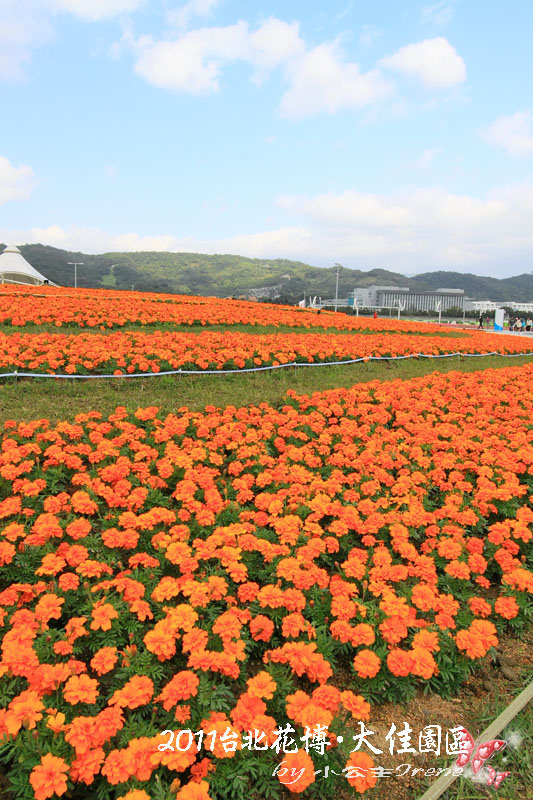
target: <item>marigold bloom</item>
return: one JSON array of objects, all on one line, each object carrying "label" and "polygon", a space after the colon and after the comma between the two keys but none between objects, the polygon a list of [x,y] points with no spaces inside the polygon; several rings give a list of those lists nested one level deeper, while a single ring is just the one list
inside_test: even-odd
[{"label": "marigold bloom", "polygon": [[142,675],[135,675],[124,684],[123,688],[114,692],[114,693],[107,703],[111,706],[115,704],[122,708],[127,708],[134,709],[147,704],[153,695],[154,689],[153,682],[149,677]]},{"label": "marigold bloom", "polygon": [[340,697],[343,707],[351,713],[353,718],[357,720],[365,721],[369,719],[371,706],[361,695],[355,695],[350,689],[342,692]]},{"label": "marigold bloom", "polygon": [[519,607],[514,597],[500,597],[495,601],[494,611],[502,617],[509,620],[514,618],[518,615]]},{"label": "marigold bloom", "polygon": [[313,761],[309,755],[303,750],[298,750],[297,752],[284,754],[283,760],[276,770],[277,777],[281,784],[292,793],[301,793],[310,785],[315,782],[315,769]]},{"label": "marigold bloom", "polygon": [[277,685],[269,673],[265,671],[261,671],[247,681],[248,689],[248,693],[264,699],[272,699]]},{"label": "marigold bloom", "polygon": [[109,603],[104,603],[94,607],[92,613],[93,620],[90,624],[90,628],[93,630],[98,630],[100,629],[106,631],[111,629],[111,620],[118,618],[118,613],[114,607]]},{"label": "marigold bloom", "polygon": [[176,796],[176,800],[211,800],[211,796],[209,794],[209,784],[203,780],[197,782],[193,781],[187,784],[179,790]]},{"label": "marigold bloom", "polygon": [[184,670],[175,674],[171,680],[165,685],[160,694],[156,699],[162,703],[165,710],[168,711],[181,700],[186,700],[197,695],[197,690],[199,683],[199,678],[195,673],[189,670]]},{"label": "marigold bloom", "polygon": [[67,782],[68,766],[64,760],[48,753],[41,757],[40,763],[31,770],[29,779],[34,791],[35,800],[46,800],[54,795],[61,796],[67,791]]},{"label": "marigold bloom", "polygon": [[73,705],[80,703],[86,703],[91,704],[95,703],[99,693],[97,680],[91,678],[83,674],[79,676],[76,675],[69,678],[64,687],[63,692],[64,699],[70,704]]},{"label": "marigold bloom", "polygon": [[91,668],[99,675],[105,674],[111,671],[114,667],[118,659],[117,651],[116,647],[107,646],[99,649],[94,655],[90,662]]},{"label": "marigold bloom", "polygon": [[367,649],[362,649],[355,657],[353,662],[355,670],[361,678],[372,678],[379,672],[381,664],[380,658],[372,651]]},{"label": "marigold bloom", "polygon": [[249,626],[252,638],[257,641],[268,641],[271,637],[274,630],[274,623],[267,617],[263,615],[259,615],[250,621]]},{"label": "marigold bloom", "polygon": [[372,788],[377,784],[377,778],[373,771],[375,764],[371,757],[365,753],[357,751],[351,754],[346,764],[348,783],[359,793],[364,793],[367,789]]},{"label": "marigold bloom", "polygon": [[400,677],[404,677],[410,674],[413,665],[411,652],[396,648],[390,651],[387,657],[387,667],[393,675]]}]

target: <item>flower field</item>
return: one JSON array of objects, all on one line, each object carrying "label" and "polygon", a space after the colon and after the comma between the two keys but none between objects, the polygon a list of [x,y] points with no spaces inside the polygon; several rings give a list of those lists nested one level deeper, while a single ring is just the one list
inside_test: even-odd
[{"label": "flower field", "polygon": [[[290,792],[319,797],[367,791],[377,779],[354,777],[354,767],[374,764],[367,752],[353,750],[352,732],[371,718],[373,705],[383,701],[404,702],[422,685],[444,696],[454,693],[507,629],[518,633],[530,620],[533,457],[533,365],[466,374],[434,374],[409,381],[373,382],[306,396],[289,393],[283,406],[207,407],[203,413],[182,408],[163,416],[156,407],[78,415],[74,421],[6,422],[0,449],[0,759],[15,799],[63,797],[109,800],[217,800],[279,797]],[[285,335],[278,341],[255,335],[263,357],[338,355],[342,340],[350,351],[352,337],[333,336],[329,351],[320,334]],[[225,333],[218,350],[206,332],[197,353],[222,360],[234,344]],[[356,337],[357,346],[399,347],[410,335]],[[298,777],[284,789],[275,767],[284,759]],[[165,342],[158,336],[120,368],[129,368]],[[326,734],[324,754],[303,745],[318,728]],[[299,752],[285,756],[279,742],[289,729]],[[192,356],[186,352],[157,354],[157,365]],[[314,773],[327,767],[339,777],[319,782]],[[75,352],[64,345],[57,356],[72,362]],[[172,731],[191,731],[173,744]],[[142,336],[128,340],[142,349]],[[242,359],[255,358],[243,347]],[[121,355],[118,337],[112,351]]]},{"label": "flower field", "polygon": [[[389,319],[373,319],[331,314],[239,301],[118,292],[41,288],[21,291],[5,285],[0,292],[0,322],[5,328],[0,334],[0,371],[22,371],[79,375],[154,373],[181,369],[189,371],[249,369],[295,363],[323,363],[374,357],[436,356],[448,353],[482,354],[487,353],[513,354],[533,352],[533,340],[496,335],[474,330],[454,331],[430,324]],[[260,333],[260,326],[285,327],[287,331],[276,333]],[[201,332],[171,330],[178,326],[206,326]],[[68,327],[69,333],[41,329],[47,325],[55,328]],[[136,330],[119,330],[126,325],[138,326]],[[214,325],[225,326],[224,330],[210,330]],[[236,325],[247,326],[244,331],[231,328]],[[155,330],[146,329],[147,325],[160,327]]]},{"label": "flower field", "polygon": [[147,332],[120,331],[106,334],[87,333],[65,334],[43,333],[0,333],[0,370],[36,371],[42,373],[63,372],[69,374],[119,374],[154,372],[181,369],[193,371],[205,370],[242,369],[295,363],[320,363],[372,357],[391,357],[417,354],[434,355],[457,352],[470,353],[516,353],[533,352],[533,340],[469,332],[461,339],[393,333],[376,333],[364,336],[324,333],[295,333],[259,334],[230,331],[191,333],[165,331]]},{"label": "flower field", "polygon": [[319,315],[314,311],[292,307],[210,297],[199,297],[105,290],[49,287],[22,288],[6,285],[0,285],[0,324],[15,326],[52,325],[56,327],[71,326],[105,329],[120,328],[128,324],[153,325],[218,325],[285,326],[308,329],[329,327],[347,330],[399,331],[424,333],[441,330],[438,326],[424,323],[383,318],[367,319],[325,312]]}]

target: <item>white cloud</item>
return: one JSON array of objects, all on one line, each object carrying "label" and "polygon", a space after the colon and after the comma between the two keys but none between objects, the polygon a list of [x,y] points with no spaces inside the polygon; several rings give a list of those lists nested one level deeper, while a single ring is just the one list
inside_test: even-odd
[{"label": "white cloud", "polygon": [[[68,235],[59,225],[52,225],[45,228],[32,228],[30,233],[31,233],[32,240],[47,245],[61,247],[65,246],[68,242]],[[17,239],[18,241],[22,241],[21,239]]]},{"label": "white cloud", "polygon": [[247,22],[241,21],[229,26],[197,28],[173,39],[155,41],[150,37],[143,37],[131,43],[138,56],[134,71],[156,86],[194,94],[202,94],[219,91],[221,74],[224,67],[238,60],[249,63],[255,69],[255,79],[259,80],[272,69],[287,63],[305,50],[305,44],[299,35],[298,22],[288,23],[273,17],[268,19],[252,32]]},{"label": "white cloud", "polygon": [[289,23],[271,16],[255,30],[251,30],[247,22],[241,21],[227,27],[205,27],[192,30],[173,38],[155,40],[148,36],[126,42],[137,54],[135,72],[154,85],[192,94],[204,94],[220,90],[220,80],[224,67],[236,61],[248,62],[254,69],[253,80],[260,83],[271,70],[281,67],[289,85],[281,100],[280,111],[283,116],[297,120],[320,112],[334,113],[343,108],[358,109],[375,102],[388,94],[391,88],[377,70],[361,73],[357,64],[345,60],[337,42],[328,42],[309,50],[300,35],[298,22]]},{"label": "white cloud", "polygon": [[441,151],[440,148],[435,147],[433,148],[429,148],[424,150],[421,156],[412,165],[415,169],[423,171],[428,171],[432,167],[434,159],[439,155]]},{"label": "white cloud", "polygon": [[504,149],[513,156],[522,156],[533,155],[533,122],[532,115],[528,112],[518,112],[509,116],[502,116],[497,119],[482,132],[482,136],[491,144]]},{"label": "white cloud", "polygon": [[45,11],[37,0],[1,0],[0,5],[0,79],[19,80],[24,76],[24,70],[30,61],[33,50],[49,41],[52,37],[52,29]]},{"label": "white cloud", "polygon": [[464,82],[466,78],[466,67],[463,60],[445,37],[437,37],[404,46],[392,55],[384,58],[379,62],[381,66],[395,70],[416,78],[429,87],[449,87]]},{"label": "white cloud", "polygon": [[336,43],[328,43],[317,46],[292,62],[287,67],[291,85],[282,98],[280,109],[282,116],[294,119],[299,119],[323,112],[333,114],[342,109],[359,109],[372,104],[385,97],[390,92],[390,88],[377,69],[362,74],[356,63],[344,61]]},{"label": "white cloud", "polygon": [[[223,27],[204,27],[158,40],[146,35],[135,40],[130,34],[123,38],[123,43],[136,53],[135,72],[153,85],[191,94],[206,94],[219,91],[224,68],[237,61],[248,63],[253,69],[252,80],[260,84],[274,68],[281,68],[287,87],[280,102],[280,114],[286,118],[301,119],[321,113],[334,114],[343,109],[362,109],[376,103],[393,94],[393,88],[382,72],[382,67],[413,74],[429,86],[440,87],[451,86],[465,79],[465,64],[447,40],[441,37],[409,45],[379,62],[376,68],[363,73],[358,64],[350,60],[342,50],[338,40],[325,42],[310,48],[301,36],[298,22],[289,23],[271,16],[253,31],[245,20]],[[380,32],[373,29],[367,32],[368,42]]]},{"label": "white cloud", "polygon": [[252,53],[251,58],[259,71],[268,71],[283,64],[288,63],[291,59],[305,51],[305,43],[299,34],[299,25],[296,21],[290,24],[276,18],[271,17],[262,24],[255,32],[250,35],[250,42]]},{"label": "white cloud", "polygon": [[118,15],[135,11],[145,0],[48,0],[47,4],[51,10],[67,12],[82,19],[89,21],[97,21],[114,17]]},{"label": "white cloud", "polygon": [[205,18],[211,16],[215,8],[219,4],[220,0],[190,0],[177,9],[173,9],[166,14],[167,19],[170,24],[179,28],[183,28],[187,27],[193,17],[201,17]]},{"label": "white cloud", "polygon": [[148,37],[138,40],[135,45],[139,55],[135,68],[136,72],[154,85],[194,94],[201,94],[219,90],[220,73],[223,66],[232,62],[250,56],[248,24],[242,21],[230,26],[203,28],[192,31],[173,41],[154,41]]},{"label": "white cloud", "polygon": [[145,0],[0,0],[0,79],[17,80],[24,78],[26,68],[31,61],[34,50],[53,40],[53,17],[62,11],[87,21],[97,21],[136,10]]},{"label": "white cloud", "polygon": [[421,11],[421,19],[423,23],[432,25],[435,27],[445,27],[453,20],[455,0],[438,0],[437,2],[429,6],[423,7]]},{"label": "white cloud", "polygon": [[201,239],[170,234],[112,233],[97,229],[63,228],[57,224],[25,231],[0,230],[0,241],[39,242],[84,252],[108,252],[124,250],[162,250],[209,253],[230,253],[256,257],[300,259],[312,264],[327,265],[339,260],[347,266],[369,269],[378,267],[411,273],[440,268],[497,276],[514,275],[533,270],[533,230],[530,223],[533,212],[533,183],[524,183],[494,189],[482,198],[453,194],[441,188],[419,189],[393,197],[350,190],[338,195],[330,193],[308,197],[290,196],[279,198],[278,205],[286,214],[286,225],[277,229],[242,235],[236,234],[223,239]]},{"label": "white cloud", "polygon": [[18,167],[14,167],[6,157],[0,155],[0,205],[13,200],[23,200],[28,198],[36,184],[36,179],[33,171],[30,166],[22,165]]}]

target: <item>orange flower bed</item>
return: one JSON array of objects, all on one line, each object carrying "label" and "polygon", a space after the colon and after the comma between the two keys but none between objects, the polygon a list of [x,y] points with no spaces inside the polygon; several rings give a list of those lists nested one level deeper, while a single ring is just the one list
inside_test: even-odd
[{"label": "orange flower bed", "polygon": [[[0,731],[2,763],[18,796],[43,800],[56,797],[150,800],[176,793],[179,800],[250,796],[258,788],[273,797],[282,784],[294,794],[317,788],[328,797],[349,784],[361,793],[375,784],[372,757],[354,748],[350,720],[369,721],[372,702],[406,700],[422,682],[441,695],[456,691],[479,659],[489,652],[508,625],[517,632],[527,620],[526,601],[533,584],[526,553],[531,541],[533,466],[533,366],[467,374],[435,374],[409,381],[377,382],[301,397],[289,392],[285,407],[207,408],[203,414],[184,409],[163,417],[154,406],[131,413],[120,407],[106,419],[96,412],[79,415],[74,422],[6,422],[0,449]],[[280,748],[280,731],[289,731],[300,752],[286,756]],[[324,753],[303,745],[317,728],[325,732]],[[314,787],[327,766],[331,777]]]},{"label": "orange flower bed", "polygon": [[47,287],[18,287],[2,285],[0,289],[0,324],[17,326],[51,324],[59,328],[65,325],[105,329],[121,327],[127,324],[210,325],[225,325],[242,324],[256,326],[285,326],[307,328],[337,328],[341,330],[354,330],[369,329],[373,331],[438,332],[443,330],[437,325],[384,318],[361,318],[325,311],[321,313],[308,309],[229,299],[106,290]]},{"label": "orange flower bed", "polygon": [[347,361],[359,358],[404,356],[416,354],[433,355],[458,352],[469,353],[533,353],[533,340],[482,333],[470,333],[462,339],[377,332],[372,335],[313,333],[248,334],[231,331],[186,333],[168,331],[144,332],[121,331],[105,334],[80,332],[76,334],[26,333],[0,334],[0,371],[27,371],[43,373],[92,374],[120,374],[157,372],[181,369],[195,371],[241,369],[296,363],[315,363]]}]

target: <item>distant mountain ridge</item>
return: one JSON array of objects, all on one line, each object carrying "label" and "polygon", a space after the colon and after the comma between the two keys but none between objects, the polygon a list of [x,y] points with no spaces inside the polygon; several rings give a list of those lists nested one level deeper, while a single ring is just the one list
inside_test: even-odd
[{"label": "distant mountain ridge", "polygon": [[[315,267],[302,262],[285,259],[252,259],[236,255],[209,255],[194,253],[150,252],[120,252],[95,255],[69,251],[39,244],[20,245],[20,250],[29,263],[52,281],[62,286],[72,286],[74,282],[73,268],[68,262],[84,262],[78,269],[78,286],[136,290],[225,297],[245,295],[274,300],[280,298],[286,302],[296,302],[304,296],[335,297],[336,266],[328,268]],[[440,288],[462,288],[468,297],[498,301],[533,302],[533,274],[524,274],[504,279],[487,278],[465,273],[442,271],[427,272],[410,277],[384,269],[361,270],[342,266],[339,270],[339,298],[345,297],[354,288],[375,284],[404,286],[424,291]]]}]

